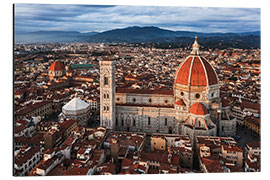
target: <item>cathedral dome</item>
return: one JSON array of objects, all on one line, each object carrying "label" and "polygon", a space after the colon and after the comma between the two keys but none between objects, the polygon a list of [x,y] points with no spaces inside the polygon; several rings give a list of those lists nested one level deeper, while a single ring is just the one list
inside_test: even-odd
[{"label": "cathedral dome", "polygon": [[191,86],[208,86],[218,84],[218,79],[214,69],[213,68],[207,60],[199,55],[199,45],[197,42],[197,38],[195,38],[195,41],[193,45],[193,49],[190,56],[187,57],[180,65],[176,73],[175,79],[175,83],[177,84]]},{"label": "cathedral dome", "polygon": [[54,61],[51,65],[49,69],[49,71],[64,71],[65,69],[65,67],[63,63],[59,61]]},{"label": "cathedral dome", "polygon": [[189,111],[191,114],[198,115],[204,115],[208,114],[208,111],[206,107],[201,103],[197,102],[198,103],[194,103],[190,108]]}]

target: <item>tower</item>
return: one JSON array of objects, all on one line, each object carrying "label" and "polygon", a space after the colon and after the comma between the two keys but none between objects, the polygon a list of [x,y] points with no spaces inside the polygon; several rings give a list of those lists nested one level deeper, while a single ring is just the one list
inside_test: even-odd
[{"label": "tower", "polygon": [[107,58],[105,59],[104,59],[99,62],[100,66],[100,126],[101,126],[114,130],[115,128],[115,77],[114,72],[115,68],[114,65],[114,61]]}]

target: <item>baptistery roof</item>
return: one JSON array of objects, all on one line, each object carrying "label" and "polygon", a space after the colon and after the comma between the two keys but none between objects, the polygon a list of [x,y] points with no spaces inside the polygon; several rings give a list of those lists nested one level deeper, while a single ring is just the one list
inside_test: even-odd
[{"label": "baptistery roof", "polygon": [[63,109],[67,111],[76,111],[85,109],[89,107],[89,104],[79,98],[76,97],[74,98],[67,103],[67,104],[63,106]]}]

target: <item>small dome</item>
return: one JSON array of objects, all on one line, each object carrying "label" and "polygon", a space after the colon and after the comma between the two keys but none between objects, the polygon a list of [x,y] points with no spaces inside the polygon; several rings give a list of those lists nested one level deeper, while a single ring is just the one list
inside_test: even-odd
[{"label": "small dome", "polygon": [[208,114],[208,111],[206,107],[201,103],[197,102],[198,103],[195,103],[191,106],[189,110],[191,114],[198,115],[204,115]]},{"label": "small dome", "polygon": [[64,64],[60,61],[54,61],[51,65],[49,69],[49,71],[64,71],[65,69],[65,68]]},{"label": "small dome", "polygon": [[180,106],[186,106],[185,102],[181,99],[180,99],[174,103],[177,105]]}]

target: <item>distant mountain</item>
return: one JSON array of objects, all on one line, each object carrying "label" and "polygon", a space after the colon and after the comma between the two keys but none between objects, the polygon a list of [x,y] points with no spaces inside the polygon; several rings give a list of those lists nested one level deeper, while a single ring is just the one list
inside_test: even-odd
[{"label": "distant mountain", "polygon": [[260,32],[259,31],[255,32],[237,33],[205,33],[186,31],[173,31],[151,26],[149,27],[144,27],[132,26],[134,27],[130,27],[121,29],[116,29],[99,33],[90,37],[89,36],[89,41],[92,42],[125,42],[129,43],[144,42],[168,42],[176,38],[183,37],[190,37],[194,38],[195,36],[202,37],[224,37],[241,36],[256,35],[260,36]]},{"label": "distant mountain", "polygon": [[98,32],[89,32],[85,33],[81,33],[81,35],[89,36],[98,34]]},{"label": "distant mountain", "polygon": [[37,31],[33,32],[15,32],[15,42],[33,43],[52,42],[85,42],[85,38],[96,34],[99,32],[94,32],[82,33],[75,31]]},{"label": "distant mountain", "polygon": [[48,31],[26,32],[15,32],[15,42],[25,42],[29,43],[34,42],[97,42],[120,43],[139,43],[143,42],[154,43],[189,43],[194,40],[194,37],[197,36],[200,38],[200,43],[204,44],[204,41],[208,43],[213,41],[217,43],[228,44],[228,46],[237,44],[243,42],[248,43],[247,47],[260,47],[260,31],[253,32],[235,33],[206,33],[187,31],[173,31],[159,28],[154,26],[144,27],[133,26],[121,29],[115,29],[99,33],[95,32],[82,33],[74,31]]},{"label": "distant mountain", "polygon": [[150,42],[161,41],[159,40],[175,37],[177,36],[176,32],[168,30],[157,28],[159,27],[152,27],[154,26],[148,27],[144,27],[132,26],[134,27],[130,27],[122,29],[116,29],[108,31],[103,32],[89,37],[89,40],[93,42]]}]

